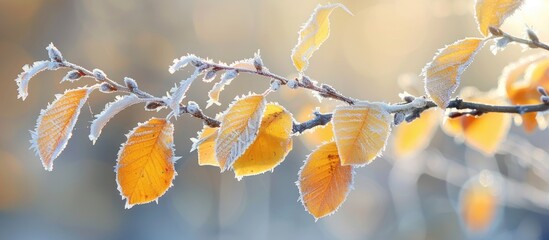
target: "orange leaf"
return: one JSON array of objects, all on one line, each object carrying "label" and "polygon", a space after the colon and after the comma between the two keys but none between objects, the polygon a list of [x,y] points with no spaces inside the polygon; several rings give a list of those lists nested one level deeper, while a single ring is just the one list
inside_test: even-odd
[{"label": "orange leaf", "polygon": [[215,157],[215,141],[217,137],[218,133],[218,128],[212,128],[205,125],[203,129],[199,134],[200,143],[197,144],[198,154],[198,164],[201,166],[207,165],[219,167],[219,164]]},{"label": "orange leaf", "polygon": [[291,137],[293,121],[292,115],[281,106],[277,104],[270,103],[266,105],[266,109],[263,115],[261,125],[256,139],[249,147],[241,157],[236,160],[233,166],[234,171],[237,178],[260,174],[273,169],[284,160],[286,156],[292,148],[292,141]]},{"label": "orange leaf", "polygon": [[425,66],[422,72],[424,78],[426,92],[429,96],[439,107],[444,108],[446,107],[452,95],[456,90],[459,85],[461,75],[472,62],[477,52],[481,49],[485,42],[484,40],[476,38],[469,38],[460,40],[439,50],[432,61]]},{"label": "orange leaf", "polygon": [[336,211],[346,198],[350,191],[353,183],[354,172],[352,166],[342,166],[337,147],[334,141],[320,146],[309,155],[304,165],[299,172],[299,179],[297,184],[300,192],[300,199],[304,205],[307,211],[317,219],[331,214]]},{"label": "orange leaf", "polygon": [[255,140],[259,131],[262,117],[266,107],[265,99],[263,95],[249,95],[237,100],[231,104],[228,110],[224,115],[215,144],[215,156],[218,161],[222,171],[232,167],[234,161],[238,159]]},{"label": "orange leaf", "polygon": [[391,129],[392,116],[379,104],[373,103],[362,103],[357,105],[347,106],[338,106],[334,111],[332,120],[334,133],[342,165],[361,165],[369,163],[378,156],[380,156],[384,148]]},{"label": "orange leaf", "polygon": [[65,91],[64,95],[57,95],[56,100],[45,109],[41,111],[39,118],[38,118],[35,131],[31,132],[32,138],[31,142],[33,147],[37,152],[46,170],[51,171],[53,168],[53,162],[60,154],[63,151],[72,135],[72,131],[76,123],[80,110],[91,92],[96,88],[94,87],[82,88]]},{"label": "orange leaf", "polygon": [[511,16],[523,3],[523,0],[477,0],[475,6],[475,16],[478,26],[480,32],[485,36],[489,36],[489,27],[491,26],[499,28],[503,23],[507,17]]},{"label": "orange leaf", "polygon": [[395,154],[397,158],[402,158],[414,155],[427,147],[438,126],[439,117],[441,113],[435,110],[427,110],[422,113],[420,117],[409,123],[405,122],[401,123],[395,130],[393,141]]},{"label": "orange leaf", "polygon": [[[493,155],[501,143],[506,137],[510,127],[511,121],[511,117],[509,114],[501,113],[487,113],[480,116],[468,116],[468,115],[455,118],[446,118],[442,128],[446,133],[459,139],[464,139],[468,145],[482,152],[487,155]],[[488,93],[479,93],[478,90],[470,88],[465,88],[462,92],[463,99],[470,101],[498,105],[504,102],[492,92]]]},{"label": "orange leaf", "polygon": [[498,191],[492,180],[485,180],[479,181],[482,177],[475,179],[471,179],[462,190],[460,200],[460,216],[465,226],[469,231],[479,233],[483,232],[489,229],[497,217],[499,205],[499,196]]},{"label": "orange leaf", "polygon": [[161,196],[166,192],[171,185],[176,173],[174,169],[174,162],[178,159],[174,157],[173,140],[173,124],[164,119],[152,118],[146,122],[140,124],[129,133],[127,141],[122,146],[118,154],[118,158],[116,167],[118,188],[121,193],[123,199],[127,199],[126,208],[130,208],[136,204],[142,204],[157,200]]},{"label": "orange leaf", "polygon": [[[504,88],[508,98],[512,104],[522,105],[527,104],[537,104],[541,103],[540,99],[540,95],[537,90],[538,86],[549,89],[549,58],[545,55],[540,55],[521,59],[516,63],[511,64],[504,69],[501,77],[500,78],[500,88]],[[527,113],[521,115],[522,119],[522,125],[527,132],[532,132],[538,126],[537,113]]]}]

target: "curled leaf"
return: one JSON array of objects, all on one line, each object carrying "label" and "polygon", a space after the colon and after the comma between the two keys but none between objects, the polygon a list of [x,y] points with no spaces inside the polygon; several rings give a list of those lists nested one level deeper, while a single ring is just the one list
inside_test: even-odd
[{"label": "curled leaf", "polygon": [[130,208],[136,204],[142,204],[154,201],[163,195],[170,187],[175,176],[174,162],[178,159],[174,157],[173,140],[173,134],[174,130],[173,125],[165,119],[151,118],[147,122],[140,124],[127,135],[128,139],[122,146],[118,154],[117,164],[115,169],[117,176],[118,189],[121,194],[123,199],[127,199],[126,208]]},{"label": "curled leaf", "polygon": [[441,108],[445,108],[447,105],[452,95],[456,90],[459,85],[461,76],[466,69],[472,62],[477,52],[481,49],[485,42],[483,39],[475,38],[465,38],[467,39],[460,40],[439,50],[431,62],[424,67],[422,74],[424,77],[425,89],[430,98]]},{"label": "curled leaf", "polygon": [[368,103],[364,102],[356,105],[348,106],[338,106],[334,111],[332,120],[334,135],[342,165],[363,165],[369,163],[381,154],[385,147],[391,128],[392,117],[379,103]]},{"label": "curled leaf", "polygon": [[181,81],[179,87],[175,88],[174,87],[171,91],[172,94],[168,105],[173,111],[176,117],[177,115],[178,117],[180,110],[180,104],[182,100],[186,97],[186,93],[189,89],[194,80],[200,75],[201,72],[199,68],[195,69],[194,73],[186,79]]},{"label": "curled leaf", "polygon": [[334,213],[344,201],[352,188],[354,173],[352,166],[343,166],[338,153],[338,149],[335,142],[331,142],[320,146],[309,155],[299,173],[299,179],[297,182],[300,194],[300,199],[307,211],[317,219]]},{"label": "curled leaf", "polygon": [[338,8],[341,8],[350,14],[352,13],[341,3],[334,4],[318,5],[308,20],[303,26],[299,32],[298,42],[292,50],[291,58],[296,69],[300,72],[305,71],[308,66],[310,58],[315,51],[318,50],[322,43],[329,37],[330,31],[330,26],[329,17],[333,11]]},{"label": "curled leaf", "polygon": [[189,54],[188,55],[180,57],[179,59],[175,59],[174,58],[172,66],[171,64],[168,70],[172,74],[179,70],[183,68],[193,61],[199,61],[200,59],[194,55],[193,54]]},{"label": "curled leaf", "polygon": [[248,148],[255,140],[259,132],[262,117],[266,107],[265,97],[262,95],[251,94],[233,102],[227,111],[224,115],[215,144],[215,156],[218,161],[222,171],[229,169],[238,158],[243,155]]},{"label": "curled leaf", "polygon": [[220,105],[219,99],[220,95],[220,94],[224,89],[225,86],[230,84],[234,78],[238,75],[238,72],[234,70],[228,70],[221,76],[221,80],[215,84],[214,85],[212,89],[208,92],[209,100],[208,99],[206,108],[208,108],[214,104],[219,105]]},{"label": "curled leaf", "polygon": [[475,7],[475,16],[478,26],[479,30],[484,36],[488,36],[490,32],[488,27],[494,27],[498,28],[502,25],[506,18],[510,16],[523,4],[524,0],[476,0]]},{"label": "curled leaf", "polygon": [[36,150],[40,158],[45,169],[49,171],[53,170],[53,162],[60,154],[63,151],[72,135],[72,131],[76,123],[80,110],[86,101],[89,95],[96,87],[88,87],[86,88],[80,88],[66,91],[63,95],[57,95],[55,101],[49,105],[45,110],[41,110],[39,118],[38,118],[35,131],[31,132],[32,139],[31,142],[31,147]]},{"label": "curled leaf", "polygon": [[285,159],[286,156],[292,148],[292,141],[291,137],[293,121],[292,115],[285,109],[281,105],[271,103],[267,105],[262,117],[261,123],[258,134],[254,142],[248,148],[243,155],[234,162],[233,167],[236,177],[240,178],[244,176],[248,176],[260,174],[272,170]]},{"label": "curled leaf", "polygon": [[55,70],[59,67],[59,63],[55,62],[47,61],[37,61],[32,64],[32,66],[26,65],[23,66],[23,72],[19,74],[15,80],[17,84],[18,88],[18,98],[25,100],[28,95],[28,86],[30,79],[40,72],[47,70]]},{"label": "curled leaf", "polygon": [[89,138],[94,144],[100,135],[103,128],[108,122],[112,118],[123,110],[133,105],[141,102],[145,102],[146,100],[138,98],[135,94],[131,94],[123,97],[117,96],[114,102],[111,102],[106,105],[103,111],[95,116],[96,117],[92,122],[90,129],[90,133]]}]

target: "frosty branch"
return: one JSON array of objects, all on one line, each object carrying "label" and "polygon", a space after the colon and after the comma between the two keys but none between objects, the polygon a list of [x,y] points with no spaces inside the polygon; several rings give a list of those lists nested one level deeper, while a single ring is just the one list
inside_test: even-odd
[{"label": "frosty branch", "polygon": [[[46,48],[50,59],[23,66],[23,72],[16,79],[20,98],[26,99],[29,80],[43,70],[70,69],[63,81],[76,81],[84,77],[95,79],[99,84],[68,90],[59,96],[40,113],[31,142],[46,169],[52,171],[53,163],[66,146],[80,111],[92,91],[98,90],[104,93],[122,93],[114,101],[107,104],[102,112],[96,116],[90,127],[90,140],[95,143],[108,121],[121,111],[134,104],[145,103],[145,110],[166,110],[170,111],[162,118],[153,118],[136,126],[127,136],[127,140],[119,150],[116,168],[118,187],[123,198],[127,199],[126,207],[156,201],[170,186],[175,176],[174,127],[171,119],[187,114],[203,121],[203,129],[193,141],[193,149],[198,150],[198,165],[214,165],[222,171],[233,170],[238,179],[271,171],[282,162],[293,147],[292,137],[318,126],[332,124],[331,137],[310,154],[299,172],[298,188],[305,207],[316,219],[333,213],[350,191],[355,168],[364,166],[380,156],[384,150],[392,128],[404,121],[411,122],[427,114],[426,110],[438,107],[447,110],[448,117],[453,118],[469,115],[478,116],[492,112],[527,115],[528,131],[537,126],[537,120],[527,113],[549,111],[549,97],[545,89],[549,88],[549,84],[543,85],[541,80],[530,81],[528,86],[515,84],[516,78],[504,80],[508,99],[513,105],[472,100],[452,97],[459,86],[461,75],[488,41],[496,40],[495,51],[501,50],[512,42],[549,51],[549,45],[541,42],[533,31],[527,30],[528,39],[519,38],[503,32],[499,27],[523,2],[516,0],[513,4],[496,6],[477,1],[477,22],[483,38],[467,38],[459,40],[439,50],[423,70],[425,96],[415,96],[404,93],[400,95],[402,101],[398,103],[371,102],[346,96],[330,85],[316,81],[305,74],[311,57],[328,37],[330,30],[329,15],[337,8],[350,12],[343,4],[319,5],[299,32],[298,41],[291,54],[291,59],[300,76],[292,79],[270,72],[257,52],[253,58],[237,61],[231,64],[219,63],[190,54],[174,60],[167,70],[172,74],[189,66],[195,71],[160,98],[138,88],[136,80],[126,77],[122,84],[111,79],[100,69],[89,70],[64,59],[60,51],[51,44]],[[260,94],[251,93],[234,99],[227,109],[213,117],[207,116],[196,102],[190,101],[185,105],[183,101],[193,82],[200,77],[207,83],[216,81],[208,95],[207,108],[213,104],[220,105],[219,97],[224,88],[242,73],[255,75],[270,81],[270,87]],[[267,96],[281,87],[309,90],[319,98],[335,99],[341,103],[332,112],[322,113],[315,111],[311,119],[302,123],[295,122],[291,113],[279,104],[267,102]],[[515,70],[522,75],[524,67],[519,67]],[[497,144],[492,144],[488,152],[492,153]],[[549,56],[545,59],[549,69]],[[518,98],[517,92],[524,95]]]}]

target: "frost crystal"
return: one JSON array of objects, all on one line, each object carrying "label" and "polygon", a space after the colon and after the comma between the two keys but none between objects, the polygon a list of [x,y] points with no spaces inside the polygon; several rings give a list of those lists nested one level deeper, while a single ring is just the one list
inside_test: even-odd
[{"label": "frost crystal", "polygon": [[294,89],[298,88],[298,86],[299,86],[297,81],[293,79],[289,81],[288,82],[287,84],[289,88]]},{"label": "frost crystal", "polygon": [[263,62],[260,55],[260,50],[258,50],[258,52],[254,54],[254,58],[253,60],[254,66],[256,69],[256,70],[261,72],[263,69]]},{"label": "frost crystal", "polygon": [[50,43],[46,49],[48,51],[48,55],[51,61],[58,62],[62,62],[63,60],[63,58],[61,52],[52,44],[54,43]]},{"label": "frost crystal", "polygon": [[189,101],[187,107],[187,111],[192,114],[195,114],[201,111],[200,107],[199,106],[196,102],[192,101]]},{"label": "frost crystal", "polygon": [[281,82],[279,80],[275,80],[271,82],[271,90],[276,91],[280,88]]},{"label": "frost crystal", "polygon": [[76,70],[71,70],[73,71],[69,71],[62,80],[61,82],[67,81],[72,82],[76,81],[82,77],[83,76],[80,71]]},{"label": "frost crystal", "polygon": [[214,80],[216,76],[217,71],[213,70],[209,70],[211,71],[208,71],[205,75],[203,79],[204,82],[210,82]]},{"label": "frost crystal", "polygon": [[102,70],[98,69],[93,69],[93,74],[96,79],[100,81],[103,81],[107,79],[107,76],[106,75]]},{"label": "frost crystal", "polygon": [[115,89],[110,83],[105,82],[101,84],[99,90],[104,93],[110,93],[116,91],[116,87]]},{"label": "frost crystal", "polygon": [[138,86],[135,80],[131,78],[127,77],[125,77],[124,80],[125,85],[132,91],[135,89],[138,89]]}]

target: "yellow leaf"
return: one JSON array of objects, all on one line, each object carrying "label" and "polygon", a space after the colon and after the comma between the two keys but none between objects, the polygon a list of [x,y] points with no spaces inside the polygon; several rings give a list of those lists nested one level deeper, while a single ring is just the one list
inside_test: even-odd
[{"label": "yellow leaf", "polygon": [[217,137],[218,132],[218,128],[212,128],[205,125],[203,129],[199,134],[199,138],[202,143],[199,143],[197,148],[198,150],[198,164],[201,166],[207,165],[219,167],[219,164],[215,157],[215,141]]},{"label": "yellow leaf", "polygon": [[330,31],[330,26],[329,17],[335,8],[342,8],[351,15],[350,11],[343,5],[338,3],[336,4],[318,5],[308,20],[299,32],[298,42],[292,51],[291,58],[296,69],[301,72],[305,71],[308,66],[309,59],[316,50],[318,50],[322,43],[329,37]]},{"label": "yellow leaf", "polygon": [[485,232],[487,230],[491,227],[497,217],[499,208],[499,193],[493,179],[483,179],[482,175],[486,172],[481,172],[481,177],[471,179],[464,187],[461,192],[460,202],[459,207],[461,219],[465,226],[470,232],[479,233]]},{"label": "yellow leaf", "polygon": [[484,36],[489,36],[489,27],[492,26],[498,28],[502,25],[506,18],[510,16],[523,4],[524,0],[476,0],[475,9],[475,15],[479,30]]},{"label": "yellow leaf", "polygon": [[433,109],[422,112],[420,117],[409,123],[405,122],[401,123],[395,130],[393,142],[395,154],[397,158],[402,158],[414,155],[427,147],[433,135],[436,131],[438,125],[439,117],[441,113]]},{"label": "yellow leaf", "polygon": [[309,155],[304,165],[299,172],[298,186],[300,194],[300,199],[304,205],[307,211],[317,219],[331,214],[336,211],[346,198],[351,189],[354,174],[352,166],[342,166],[338,153],[337,147],[334,141],[320,146]]},{"label": "yellow leaf", "polygon": [[164,194],[172,184],[172,182],[176,174],[174,167],[175,160],[173,146],[173,133],[174,131],[173,124],[164,119],[152,118],[146,122],[140,124],[129,133],[127,141],[123,145],[118,154],[118,158],[116,167],[118,188],[122,195],[123,199],[127,199],[126,208],[130,208],[136,204],[143,204],[156,200]]},{"label": "yellow leaf", "polygon": [[35,131],[31,132],[32,138],[31,142],[33,147],[37,152],[46,170],[51,171],[53,168],[53,162],[59,155],[63,151],[72,135],[72,131],[76,123],[80,110],[91,92],[96,87],[82,88],[67,91],[62,95],[57,95],[56,100],[45,109],[41,111],[39,118],[38,118]]},{"label": "yellow leaf", "polygon": [[[540,95],[536,89],[540,86],[549,90],[549,58],[546,54],[524,58],[515,63],[511,64],[504,69],[499,83],[501,89],[505,89],[505,92],[510,102],[517,105],[533,104],[537,104],[541,103],[540,99]],[[521,115],[523,128],[528,132],[531,132],[538,127],[537,113],[526,113]]]},{"label": "yellow leaf", "polygon": [[481,49],[485,42],[481,39],[475,38],[469,38],[460,40],[440,50],[435,56],[433,60],[424,67],[422,74],[424,76],[425,88],[428,95],[439,107],[444,108],[446,107],[452,95],[459,85],[461,75],[473,60],[475,55]]},{"label": "yellow leaf", "polygon": [[[487,155],[493,155],[498,148],[500,144],[506,137],[510,127],[511,121],[511,117],[509,114],[501,113],[486,113],[480,116],[463,116],[455,118],[446,118],[442,128],[446,133],[459,139],[463,139],[469,146]],[[461,97],[467,101],[498,105],[504,104],[500,97],[496,96],[494,92],[485,93],[481,93],[477,90],[472,88],[465,88],[462,92]]]},{"label": "yellow leaf", "polygon": [[391,129],[392,116],[379,104],[375,103],[360,103],[360,104],[349,106],[339,106],[334,110],[332,121],[334,133],[342,165],[361,165],[369,163],[378,156],[380,156],[384,148]]},{"label": "yellow leaf", "polygon": [[235,160],[237,160],[255,140],[259,131],[261,123],[261,119],[266,107],[266,102],[264,96],[252,94],[237,100],[231,104],[228,110],[224,115],[215,144],[215,156],[218,161],[222,171],[231,168]]},{"label": "yellow leaf", "polygon": [[292,148],[292,141],[291,137],[293,121],[292,115],[279,104],[267,104],[266,109],[263,115],[261,125],[256,139],[249,147],[241,157],[234,162],[233,167],[237,178],[260,174],[273,169],[282,162]]}]

